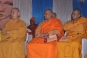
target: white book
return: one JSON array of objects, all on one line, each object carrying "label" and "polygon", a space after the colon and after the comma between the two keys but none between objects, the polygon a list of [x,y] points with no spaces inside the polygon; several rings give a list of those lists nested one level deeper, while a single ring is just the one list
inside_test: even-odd
[{"label": "white book", "polygon": [[57,40],[58,36],[57,38],[57,35],[51,35],[51,37],[50,35],[48,39],[47,37],[47,42],[49,42]]}]

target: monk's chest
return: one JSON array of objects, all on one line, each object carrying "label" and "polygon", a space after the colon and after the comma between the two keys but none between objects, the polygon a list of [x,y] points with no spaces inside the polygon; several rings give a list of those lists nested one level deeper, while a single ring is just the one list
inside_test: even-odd
[{"label": "monk's chest", "polygon": [[18,29],[20,25],[19,23],[13,23],[9,24],[8,28],[9,27],[8,29],[11,30]]}]

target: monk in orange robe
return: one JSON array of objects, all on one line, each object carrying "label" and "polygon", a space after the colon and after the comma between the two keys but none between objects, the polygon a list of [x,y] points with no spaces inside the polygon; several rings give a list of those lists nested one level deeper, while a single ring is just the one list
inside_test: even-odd
[{"label": "monk in orange robe", "polygon": [[24,42],[26,38],[26,26],[25,22],[19,19],[19,14],[20,16],[19,9],[17,8],[13,8],[11,13],[11,17],[12,17],[5,25],[1,32],[1,36],[0,47],[0,58],[25,58],[24,44]]},{"label": "monk in orange robe", "polygon": [[55,18],[52,17],[52,11],[50,9],[46,9],[44,13],[45,19],[45,20],[40,23],[37,28],[35,33],[35,37],[32,41],[28,43],[27,47],[28,51],[28,55],[27,58],[57,58],[57,41],[45,42],[44,43],[44,39],[49,37],[50,36],[58,34],[58,35],[60,38],[59,39],[64,35],[64,31],[63,30],[61,21],[59,19]]},{"label": "monk in orange robe", "polygon": [[87,37],[86,33],[86,29],[84,27],[84,23],[87,23],[87,19],[81,16],[81,10],[79,9],[74,9],[71,16],[72,16],[72,20],[67,22],[68,23],[64,24],[64,29],[66,32],[66,36],[62,37],[58,43],[58,54],[59,52],[58,56],[59,54],[58,58],[81,58],[81,44],[82,38],[86,38]]},{"label": "monk in orange robe", "polygon": [[35,36],[35,31],[38,25],[36,24],[35,23],[35,18],[33,16],[30,20],[30,24],[27,28],[31,30],[33,32],[29,32],[28,31],[29,35],[33,35],[33,39]]}]

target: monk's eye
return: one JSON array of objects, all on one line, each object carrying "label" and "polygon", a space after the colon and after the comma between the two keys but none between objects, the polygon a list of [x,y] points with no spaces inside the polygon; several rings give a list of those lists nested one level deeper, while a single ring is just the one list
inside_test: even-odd
[{"label": "monk's eye", "polygon": [[12,7],[13,3],[8,1],[3,4],[11,5]]}]

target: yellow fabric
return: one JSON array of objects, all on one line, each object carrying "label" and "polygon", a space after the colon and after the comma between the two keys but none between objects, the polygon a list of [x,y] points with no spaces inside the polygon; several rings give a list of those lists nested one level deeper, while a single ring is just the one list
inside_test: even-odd
[{"label": "yellow fabric", "polygon": [[1,40],[1,31],[0,33],[0,42]]},{"label": "yellow fabric", "polygon": [[[14,19],[10,19],[5,25],[3,29],[2,30],[1,34],[2,36],[0,44],[0,58],[25,58],[24,46],[24,42],[26,38],[26,26],[25,22],[19,19],[13,20]],[[6,31],[10,31],[9,32],[7,35]]]},{"label": "yellow fabric", "polygon": [[66,58],[64,57],[69,58],[81,58],[81,42],[82,38],[87,37],[85,36],[85,32],[84,28],[83,23],[87,22],[87,19],[83,17],[80,18],[76,20],[73,20],[68,22],[64,25],[64,29],[66,32],[66,36],[72,36],[72,38],[71,38],[66,41],[62,41],[58,42],[57,47],[58,45],[58,49],[59,57],[57,58]]}]

